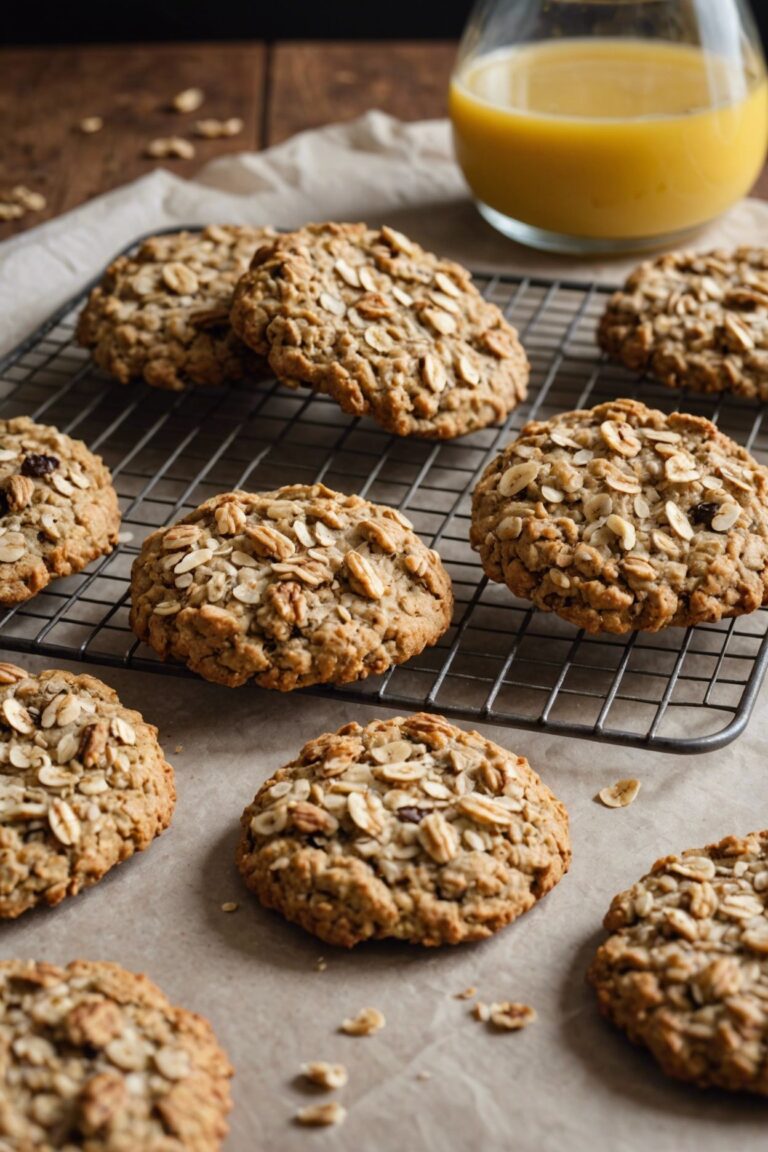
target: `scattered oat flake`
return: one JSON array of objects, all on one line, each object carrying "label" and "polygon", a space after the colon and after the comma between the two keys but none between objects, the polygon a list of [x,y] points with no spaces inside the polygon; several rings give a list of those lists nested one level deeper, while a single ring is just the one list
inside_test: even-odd
[{"label": "scattered oat flake", "polygon": [[359,1036],[371,1035],[382,1029],[386,1023],[385,1017],[378,1009],[369,1007],[361,1010],[356,1017],[345,1019],[341,1025],[340,1030],[348,1035]]},{"label": "scattered oat flake", "polygon": [[221,904],[221,910],[226,913],[231,913],[235,912],[239,908],[239,904],[232,901],[228,901]]},{"label": "scattered oat flake", "polygon": [[149,158],[169,158],[192,159],[195,155],[195,148],[192,142],[181,137],[174,136],[165,138],[157,138],[153,140],[146,146],[145,153]]},{"label": "scattered oat flake", "polygon": [[298,1124],[305,1126],[329,1126],[341,1124],[346,1119],[347,1111],[343,1106],[335,1101],[322,1104],[309,1106],[299,1110],[295,1115],[295,1119]]},{"label": "scattered oat flake", "polygon": [[415,1078],[419,1081],[427,1081],[432,1078],[432,1074],[428,1071],[424,1070],[417,1073]]},{"label": "scattered oat flake", "polygon": [[177,744],[174,749],[175,754],[179,754],[183,752],[183,745],[181,744]]},{"label": "scattered oat flake", "polygon": [[325,971],[328,966],[327,962],[323,956],[318,957],[315,963],[315,969],[319,972]]},{"label": "scattered oat flake", "polygon": [[482,1002],[477,1002],[472,1009],[472,1014],[474,1018],[481,1022],[488,1022],[490,1018],[490,1007],[486,1004]]},{"label": "scattered oat flake", "polygon": [[118,534],[118,543],[123,544],[130,543],[134,538],[134,533],[130,531],[123,531]]},{"label": "scattered oat flake", "polygon": [[472,998],[477,995],[478,989],[474,986],[470,986],[455,994],[454,998],[461,1000],[467,1000]]},{"label": "scattered oat flake", "polygon": [[640,791],[641,783],[635,779],[623,779],[610,786],[604,788],[598,793],[598,797],[602,804],[610,808],[619,808],[628,806],[634,801]]},{"label": "scattered oat flake", "polygon": [[225,120],[221,120],[213,118],[208,118],[197,121],[195,128],[196,135],[203,138],[212,139],[234,137],[242,132],[244,125],[243,119],[236,117],[232,117]]},{"label": "scattered oat flake", "polygon": [[346,1067],[339,1063],[335,1064],[324,1061],[306,1062],[301,1065],[301,1074],[314,1084],[328,1090],[334,1090],[344,1087],[348,1081],[348,1073]]},{"label": "scattered oat flake", "polygon": [[192,87],[179,92],[175,95],[171,103],[174,110],[180,113],[186,113],[193,112],[199,109],[203,103],[205,98],[204,91],[197,87]]},{"label": "scattered oat flake", "polygon": [[104,122],[101,116],[90,116],[84,117],[79,121],[78,126],[80,132],[87,135],[98,133],[103,128]]}]

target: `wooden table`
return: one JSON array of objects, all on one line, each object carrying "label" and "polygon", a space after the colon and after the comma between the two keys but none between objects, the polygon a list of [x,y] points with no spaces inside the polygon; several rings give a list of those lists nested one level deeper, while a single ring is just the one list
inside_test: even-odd
[{"label": "wooden table", "polygon": [[[355,117],[373,106],[410,120],[444,115],[448,79],[457,47],[451,43],[282,43],[270,46],[250,41],[238,43],[101,45],[0,49],[0,114],[4,128],[0,161],[0,190],[22,183],[46,196],[47,210],[0,225],[0,240],[148,172],[160,163],[183,176],[191,176],[207,161],[226,152],[259,149],[280,141],[302,129]],[[154,161],[142,155],[148,141],[175,134],[194,138],[195,159]],[[243,132],[233,139],[203,140],[192,137],[195,121],[203,116],[223,119],[238,115],[244,122]],[[195,86],[206,92],[205,105],[196,113],[181,115],[168,110],[169,102],[178,91]],[[89,137],[77,130],[81,118],[95,115],[105,119],[103,130]]]},{"label": "wooden table", "polygon": [[[0,113],[3,125],[3,145],[0,160],[0,190],[21,183],[46,195],[46,210],[0,226],[0,239],[20,232],[163,164],[183,176],[191,176],[205,162],[228,151],[263,148],[304,129],[332,121],[350,119],[375,106],[409,121],[444,115],[447,84],[457,46],[446,42],[289,42],[272,45],[249,41],[236,43],[42,47],[0,50]],[[154,161],[142,155],[148,142],[160,136],[191,135],[196,120],[201,117],[241,117],[245,128],[235,139],[195,141],[195,159]],[[182,115],[168,110],[169,101],[179,90],[202,86],[207,96],[200,112]],[[81,117],[99,115],[106,121],[102,132],[86,137],[77,128]],[[768,199],[768,168],[757,183],[756,194]]]}]

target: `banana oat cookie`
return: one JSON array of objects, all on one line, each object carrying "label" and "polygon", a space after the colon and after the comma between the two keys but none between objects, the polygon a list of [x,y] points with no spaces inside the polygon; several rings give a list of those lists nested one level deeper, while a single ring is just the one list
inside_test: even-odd
[{"label": "banana oat cookie", "polygon": [[96,678],[55,670],[34,674],[7,663],[0,663],[0,918],[14,918],[38,904],[53,905],[95,883],[114,866],[147,847],[170,823],[175,803],[174,775],[157,741],[157,731],[136,712],[123,707],[114,691]]},{"label": "banana oat cookie", "polygon": [[266,356],[279,379],[308,385],[333,397],[347,413],[370,416],[392,433],[452,439],[505,417],[526,395],[529,367],[515,331],[496,306],[483,299],[465,268],[427,252],[392,228],[371,229],[362,224],[311,224],[262,248],[236,289],[231,316],[233,327],[247,344]]},{"label": "banana oat cookie", "polygon": [[474,493],[471,538],[489,578],[507,584],[512,592],[590,632],[656,631],[669,625],[688,626],[752,612],[768,600],[768,474],[750,455],[703,418],[677,413],[667,415],[631,400],[618,400],[589,409],[562,414],[547,422],[532,422],[488,467]]},{"label": "banana oat cookie", "polygon": [[136,254],[118,257],[109,267],[101,283],[93,289],[78,322],[77,335],[80,344],[90,349],[96,364],[123,383],[140,376],[151,386],[180,391],[188,384],[217,385],[260,371],[261,362],[232,332],[227,315],[236,281],[245,272],[257,248],[275,235],[270,229],[233,226],[209,226],[200,233],[183,232],[152,237],[144,242]]},{"label": "banana oat cookie", "polygon": [[611,935],[600,947],[588,973],[603,1013],[636,1042],[648,1048],[667,1074],[706,1087],[713,1086],[768,1095],[768,832],[763,831],[740,838],[731,836],[718,843],[659,859],[649,874],[614,899],[603,924]]},{"label": "banana oat cookie", "polygon": [[111,551],[117,540],[121,514],[109,471],[98,456],[93,455],[82,441],[74,440],[54,428],[37,424],[25,417],[0,421],[0,605],[9,606],[26,601],[46,586],[52,578],[79,572],[92,560]]},{"label": "banana oat cookie", "polygon": [[229,492],[212,498],[175,525],[161,529],[148,537],[133,565],[131,623],[137,635],[163,657],[174,656],[207,679],[235,687],[252,678],[261,686],[285,691],[318,683],[344,683],[383,672],[435,643],[450,625],[453,601],[450,579],[438,556],[419,539],[409,521],[396,510],[317,486],[295,485],[264,493]]},{"label": "banana oat cookie", "polygon": [[631,274],[623,289],[612,296],[598,329],[598,343],[607,354],[634,371],[649,372],[667,386],[702,392],[728,392],[765,401],[768,397],[768,249],[743,248],[699,254],[688,252],[670,254],[643,264]]},{"label": "banana oat cookie", "polygon": [[135,974],[111,963],[78,960],[63,968],[40,962],[10,960],[0,964],[0,1147],[18,1152],[218,1152],[227,1133],[232,1068],[205,1018],[173,1004],[146,976]]},{"label": "banana oat cookie", "polygon": [[350,947],[366,939],[395,938],[432,946],[485,939],[534,906],[566,873],[571,858],[567,811],[526,762],[476,733],[461,730],[437,715],[418,714],[373,722],[364,728],[353,722],[306,744],[295,760],[268,779],[244,813],[237,862],[244,881],[266,907],[273,908],[328,943]]}]

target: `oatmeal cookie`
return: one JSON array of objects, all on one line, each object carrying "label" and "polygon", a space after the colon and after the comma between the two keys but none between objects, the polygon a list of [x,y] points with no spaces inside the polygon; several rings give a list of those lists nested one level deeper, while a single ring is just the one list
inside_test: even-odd
[{"label": "oatmeal cookie", "polygon": [[598,344],[610,356],[633,371],[649,372],[667,386],[708,393],[724,391],[763,401],[768,400],[768,249],[743,248],[700,254],[688,252],[670,254],[645,263],[632,273],[622,290],[612,296],[598,329]]},{"label": "oatmeal cookie", "polygon": [[647,876],[614,898],[603,925],[611,935],[600,947],[588,973],[603,1013],[635,1042],[648,1048],[667,1074],[706,1087],[713,1086],[768,1095],[768,831],[763,831],[741,838],[730,836],[719,843],[658,859]]},{"label": "oatmeal cookie", "polygon": [[156,236],[145,241],[134,255],[118,257],[109,267],[101,283],[93,289],[78,321],[77,337],[81,345],[89,348],[96,364],[123,383],[140,376],[151,386],[179,391],[189,384],[216,385],[261,371],[261,361],[232,333],[227,315],[235,282],[247,269],[256,249],[275,235],[270,229],[233,226],[209,226],[200,233],[183,232]]},{"label": "oatmeal cookie", "polygon": [[173,1004],[146,976],[135,974],[111,963],[78,960],[63,968],[40,962],[12,960],[0,964],[0,1147],[22,1152],[218,1152],[226,1135],[232,1068],[205,1018]]},{"label": "oatmeal cookie", "polygon": [[527,359],[516,334],[497,307],[481,297],[465,268],[431,254],[389,227],[376,230],[361,224],[312,224],[261,249],[236,289],[231,317],[234,330],[253,348],[266,356],[279,379],[308,385],[334,398],[346,413],[370,416],[392,433],[442,439],[459,436],[504,418],[526,395],[529,370]]},{"label": "oatmeal cookie", "polygon": [[532,422],[488,467],[474,493],[471,540],[490,579],[507,584],[512,592],[590,632],[656,631],[669,625],[688,626],[752,612],[768,600],[768,474],[747,452],[717,430],[707,419],[679,413],[667,415],[631,400],[617,400],[594,408],[562,414],[547,422]]},{"label": "oatmeal cookie", "polygon": [[100,880],[110,869],[146,847],[169,825],[175,804],[174,776],[157,741],[157,731],[136,712],[123,707],[114,691],[94,677],[53,670],[33,675],[11,664],[0,663],[0,918],[14,918],[38,904],[54,905]]},{"label": "oatmeal cookie", "polygon": [[409,521],[396,510],[317,486],[294,485],[265,493],[230,492],[212,498],[175,525],[158,530],[147,539],[133,565],[131,621],[135,633],[163,657],[175,656],[208,680],[236,687],[252,677],[261,686],[285,691],[318,683],[343,683],[383,672],[435,643],[450,625],[453,601],[450,579],[438,556],[419,539]]},{"label": "oatmeal cookie", "polygon": [[395,938],[430,946],[485,939],[531,908],[567,871],[571,858],[567,812],[526,761],[473,732],[462,731],[437,715],[419,714],[373,722],[364,728],[353,722],[306,744],[295,760],[269,778],[243,813],[237,863],[245,882],[266,907],[273,908],[330,944],[349,947],[369,939]]},{"label": "oatmeal cookie", "polygon": [[117,541],[121,514],[109,471],[98,456],[93,455],[82,441],[72,439],[52,427],[36,424],[26,417],[0,421],[0,605],[9,606],[28,600],[46,586],[52,578],[79,572],[92,560],[111,551]]}]

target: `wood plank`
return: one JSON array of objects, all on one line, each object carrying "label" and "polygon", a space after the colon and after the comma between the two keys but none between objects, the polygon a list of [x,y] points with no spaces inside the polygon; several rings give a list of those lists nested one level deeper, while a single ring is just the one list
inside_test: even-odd
[{"label": "wood plank", "polygon": [[267,116],[267,142],[276,143],[301,130],[335,121],[349,120],[372,108],[381,109],[407,121],[446,115],[447,88],[456,53],[455,42],[384,42],[294,42],[277,44],[271,53]]},{"label": "wood plank", "polygon": [[[264,46],[256,41],[239,44],[171,44],[56,47],[0,50],[0,110],[3,126],[3,145],[0,163],[0,189],[22,183],[47,196],[47,210],[0,225],[0,239],[20,232],[161,165],[183,176],[190,176],[206,161],[225,152],[260,147],[263,120]],[[195,121],[202,116],[243,118],[244,130],[238,137],[221,140],[195,140],[195,159],[155,161],[142,155],[148,142],[159,136],[192,135]],[[194,86],[203,88],[207,98],[199,112],[182,115],[168,110],[169,102],[178,91]],[[78,120],[87,115],[100,115],[106,123],[101,132],[88,137],[77,130]]]}]

